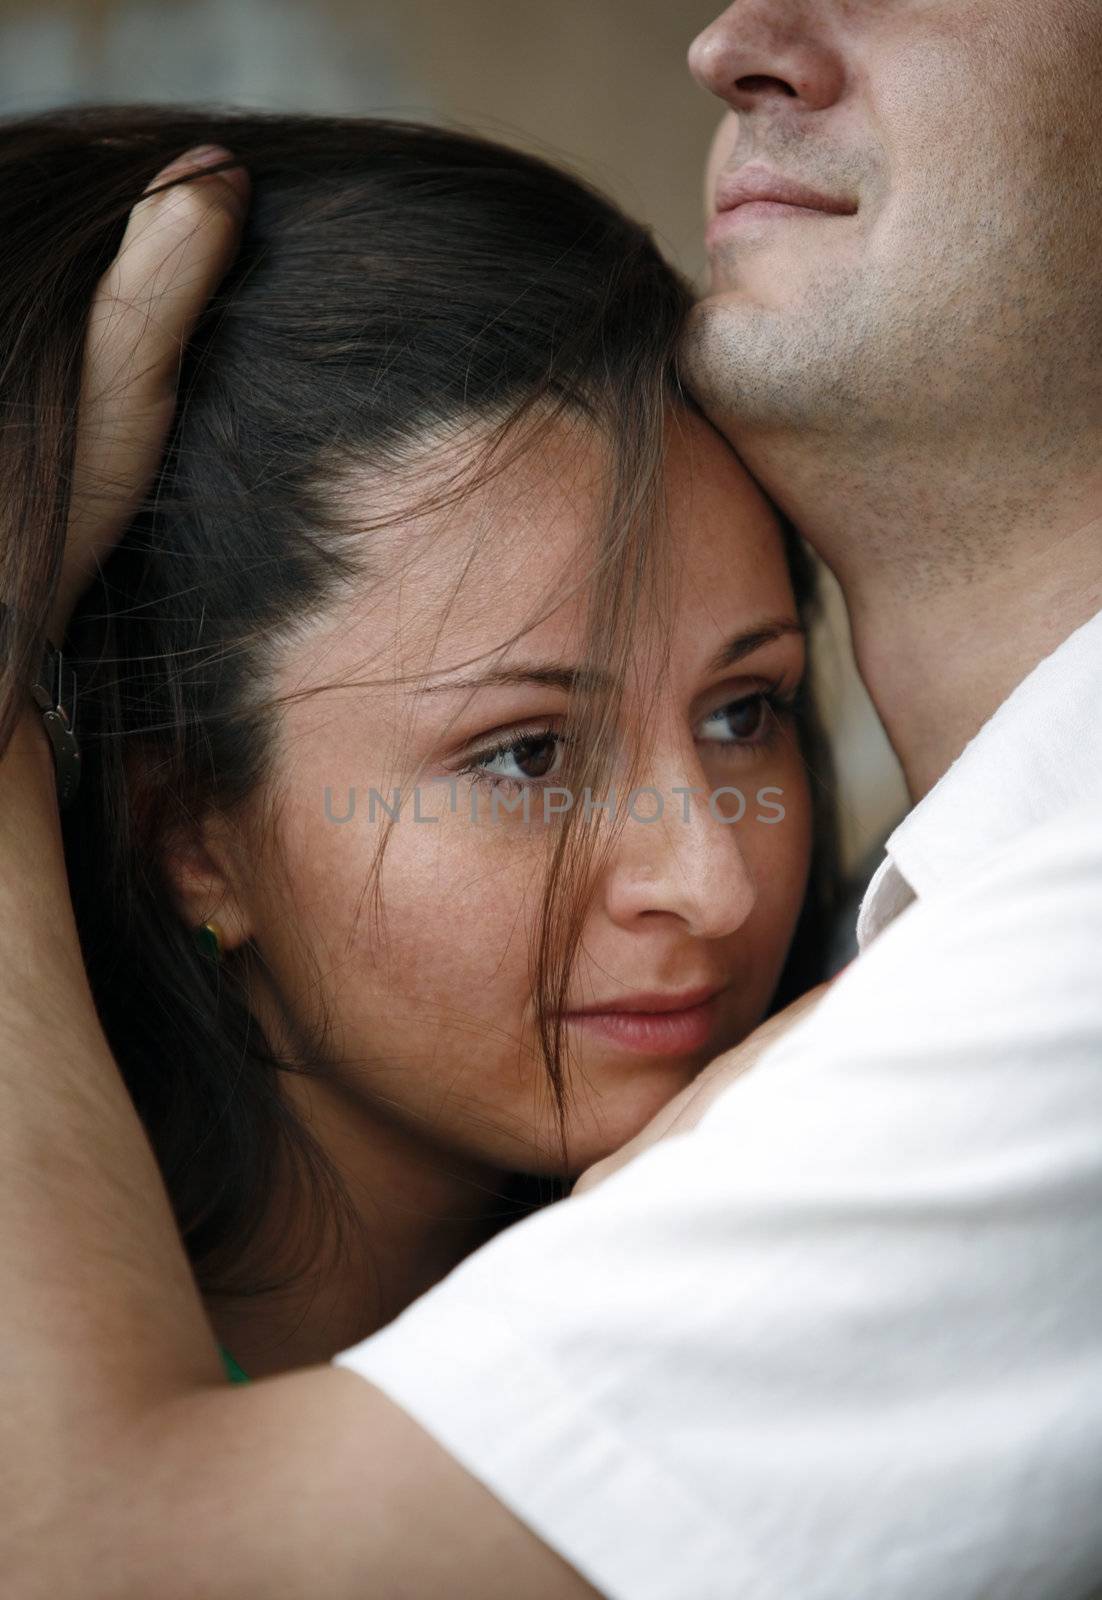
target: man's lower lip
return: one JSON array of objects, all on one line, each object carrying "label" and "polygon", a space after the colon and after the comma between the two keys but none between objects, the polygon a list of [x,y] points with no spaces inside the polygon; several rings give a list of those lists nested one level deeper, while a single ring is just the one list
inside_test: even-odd
[{"label": "man's lower lip", "polygon": [[704,1048],[715,1034],[718,1010],[718,995],[699,1004],[681,1011],[661,1012],[628,1012],[570,1013],[566,1020],[591,1035],[627,1050],[650,1055],[686,1055]]},{"label": "man's lower lip", "polygon": [[820,209],[767,200],[745,202],[732,209],[717,213],[712,219],[707,230],[707,241],[710,245],[714,240],[753,222],[815,218],[838,221],[839,213],[824,211]]}]

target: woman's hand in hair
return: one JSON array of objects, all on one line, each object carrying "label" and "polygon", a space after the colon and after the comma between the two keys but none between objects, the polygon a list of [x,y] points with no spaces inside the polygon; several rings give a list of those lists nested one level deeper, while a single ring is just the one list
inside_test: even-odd
[{"label": "woman's hand in hair", "polygon": [[765,1052],[794,1025],[805,1018],[831,985],[827,982],[816,987],[764,1022],[741,1043],[715,1059],[647,1124],[636,1137],[610,1156],[588,1168],[579,1178],[572,1189],[571,1197],[588,1192],[653,1145],[669,1137],[688,1132],[695,1127],[714,1100],[734,1081],[754,1066]]},{"label": "woman's hand in hair", "polygon": [[189,150],[157,174],[133,210],[117,256],[97,287],[86,336],[72,498],[64,563],[48,632],[54,641],[61,639],[80,594],[123,533],[157,471],[174,411],[181,357],[200,316],[235,255],[249,193],[248,177],[240,167],[208,172],[208,167],[233,160],[229,152],[213,146]]}]

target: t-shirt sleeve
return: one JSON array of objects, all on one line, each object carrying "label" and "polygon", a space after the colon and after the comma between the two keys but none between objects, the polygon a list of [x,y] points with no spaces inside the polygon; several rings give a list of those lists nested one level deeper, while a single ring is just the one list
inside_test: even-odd
[{"label": "t-shirt sleeve", "polygon": [[1033,831],[1027,848],[992,862],[967,885],[914,904],[878,937],[812,1013],[715,1102],[695,1130],[653,1148],[592,1193],[554,1206],[497,1237],[383,1331],[336,1359],[381,1388],[610,1600],[1080,1600],[1102,1577],[1102,827],[1089,816]]}]

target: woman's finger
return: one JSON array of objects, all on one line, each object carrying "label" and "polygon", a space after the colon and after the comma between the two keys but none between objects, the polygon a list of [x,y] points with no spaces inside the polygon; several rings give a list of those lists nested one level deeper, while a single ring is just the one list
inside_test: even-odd
[{"label": "woman's finger", "polygon": [[232,161],[230,153],[215,146],[187,152],[159,173],[131,215],[119,252],[97,288],[86,336],[72,502],[63,572],[52,620],[51,637],[62,634],[76,600],[133,515],[158,466],[174,410],[182,354],[200,316],[236,253],[248,195],[248,178],[241,168],[230,168],[166,189],[160,187],[193,172],[204,173],[211,164]]}]

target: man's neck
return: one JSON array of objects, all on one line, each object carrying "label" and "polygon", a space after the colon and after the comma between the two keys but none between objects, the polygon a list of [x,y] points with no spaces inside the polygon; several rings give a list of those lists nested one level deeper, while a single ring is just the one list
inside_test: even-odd
[{"label": "man's neck", "polygon": [[857,664],[901,764],[914,802],[927,793],[995,711],[1041,661],[1102,607],[1102,478],[1038,468],[1025,475],[1011,454],[1003,465],[908,459],[854,461],[838,442],[766,439],[738,434],[737,447],[753,473],[790,516],[838,578],[849,610]]}]

